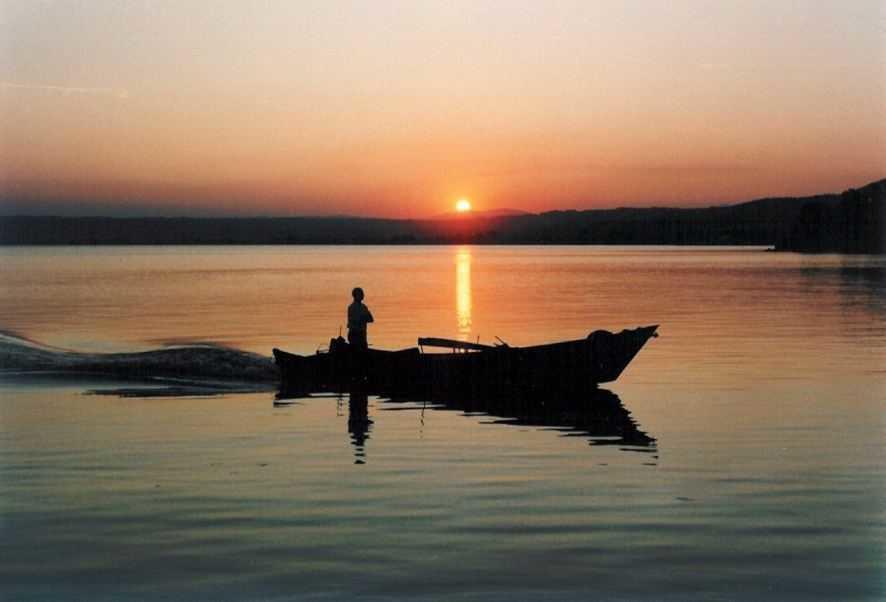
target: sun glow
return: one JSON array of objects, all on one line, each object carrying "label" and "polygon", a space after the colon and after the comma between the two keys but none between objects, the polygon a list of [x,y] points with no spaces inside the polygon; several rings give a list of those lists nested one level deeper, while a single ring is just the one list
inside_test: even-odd
[{"label": "sun glow", "polygon": [[456,202],[455,207],[456,212],[461,213],[465,213],[471,211],[472,207],[470,200],[466,198],[461,198]]}]

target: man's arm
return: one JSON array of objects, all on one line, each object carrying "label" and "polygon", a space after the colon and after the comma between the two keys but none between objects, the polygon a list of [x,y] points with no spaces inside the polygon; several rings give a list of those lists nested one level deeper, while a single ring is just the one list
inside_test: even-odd
[{"label": "man's arm", "polygon": [[370,323],[374,322],[374,319],[369,309],[364,304],[364,310],[365,314],[364,315],[366,323]]}]

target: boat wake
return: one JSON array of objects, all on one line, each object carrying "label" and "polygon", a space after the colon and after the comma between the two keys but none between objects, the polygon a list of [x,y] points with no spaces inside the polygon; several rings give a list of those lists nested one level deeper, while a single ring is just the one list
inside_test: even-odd
[{"label": "boat wake", "polygon": [[16,333],[0,333],[0,377],[52,376],[53,378],[128,381],[137,381],[140,385],[118,389],[97,390],[92,392],[131,396],[205,395],[237,391],[273,390],[278,382],[278,372],[272,359],[258,354],[211,344],[180,345],[140,352],[118,353],[86,353],[56,348],[31,340]]}]

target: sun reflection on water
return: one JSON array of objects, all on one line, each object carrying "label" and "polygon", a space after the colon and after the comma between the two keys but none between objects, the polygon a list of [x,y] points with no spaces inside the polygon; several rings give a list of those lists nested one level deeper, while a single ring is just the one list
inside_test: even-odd
[{"label": "sun reflection on water", "polygon": [[456,310],[458,333],[459,339],[467,341],[470,336],[472,325],[471,265],[471,252],[469,247],[460,247],[456,254]]}]

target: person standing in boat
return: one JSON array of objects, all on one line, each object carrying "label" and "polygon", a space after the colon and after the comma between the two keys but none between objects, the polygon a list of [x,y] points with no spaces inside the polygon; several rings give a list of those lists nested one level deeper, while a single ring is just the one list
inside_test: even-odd
[{"label": "person standing in boat", "polygon": [[348,307],[348,341],[355,349],[362,350],[368,349],[367,334],[367,324],[374,322],[374,318],[368,308],[363,302],[364,296],[363,288],[357,287],[352,290],[352,296],[354,300]]}]

